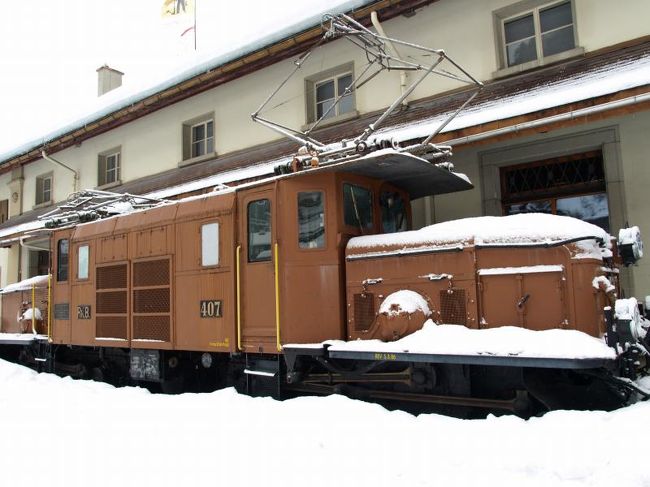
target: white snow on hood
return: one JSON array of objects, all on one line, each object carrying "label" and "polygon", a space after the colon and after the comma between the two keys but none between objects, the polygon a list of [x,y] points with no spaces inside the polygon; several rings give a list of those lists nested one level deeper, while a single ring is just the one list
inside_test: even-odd
[{"label": "white snow on hood", "polygon": [[440,223],[425,227],[419,230],[397,233],[356,237],[348,242],[347,249],[367,249],[398,246],[413,248],[459,244],[504,244],[552,243],[575,238],[596,237],[609,245],[611,237],[601,227],[570,217],[536,213],[529,213],[498,217],[487,216],[461,219]]}]

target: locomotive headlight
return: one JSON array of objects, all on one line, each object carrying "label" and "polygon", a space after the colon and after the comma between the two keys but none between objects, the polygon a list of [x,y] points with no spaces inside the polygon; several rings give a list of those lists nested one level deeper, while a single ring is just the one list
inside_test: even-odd
[{"label": "locomotive headlight", "polygon": [[213,360],[212,355],[209,353],[203,353],[201,357],[201,363],[203,367],[207,369],[211,367]]}]

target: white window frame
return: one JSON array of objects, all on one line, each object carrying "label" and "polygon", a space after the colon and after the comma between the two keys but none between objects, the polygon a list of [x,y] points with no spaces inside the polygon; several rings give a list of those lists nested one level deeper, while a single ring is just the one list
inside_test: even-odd
[{"label": "white window frame", "polygon": [[[105,168],[105,174],[104,178],[105,184],[110,184],[118,182],[120,178],[121,153],[119,151],[112,153],[105,156],[106,165]],[[109,162],[114,159],[115,166],[111,169],[109,169]],[[111,177],[108,176],[112,173]]]},{"label": "white window frame", "polygon": [[219,244],[219,236],[220,230],[218,222],[209,222],[201,225],[201,265],[204,267],[219,266],[219,255],[220,251]]},{"label": "white window frame", "polygon": [[[335,100],[338,96],[338,79],[344,76],[350,75],[353,82],[355,78],[354,71],[354,63],[350,62],[312,75],[305,78],[305,92],[306,124],[302,127],[303,131],[314,125],[317,121],[317,107],[318,103],[317,96],[317,87],[332,80],[334,84]],[[356,90],[353,89],[350,95],[351,105],[351,110],[341,113],[340,110],[340,104],[336,106],[334,115],[323,119],[318,126],[324,126],[357,117],[358,113],[356,106]]]},{"label": "white window frame", "polygon": [[89,264],[90,250],[88,244],[84,244],[79,246],[77,252],[77,280],[87,280],[89,277]]},{"label": "white window frame", "polygon": [[[51,173],[40,175],[35,178],[35,207],[45,206],[51,204],[53,200],[53,174]],[[42,188],[42,192],[40,195],[38,190],[39,182],[41,180]],[[49,180],[49,187],[46,191],[45,186],[45,182]]]},{"label": "white window frame", "polygon": [[[500,69],[492,75],[497,78],[552,63],[584,54],[584,49],[579,46],[577,28],[576,10],[573,0],[557,0],[553,1],[543,0],[523,0],[493,12],[495,27],[497,49]],[[571,24],[573,28],[574,47],[570,49],[544,57],[543,51],[540,12],[565,3],[569,3],[572,15],[572,23],[559,28],[563,28]],[[505,31],[505,24],[529,15],[533,15],[534,33],[536,52],[536,59],[522,63],[508,66],[508,61]]]},{"label": "white window frame", "polygon": [[[194,124],[190,126],[190,152],[191,158],[201,157],[214,152],[214,119],[208,119]],[[201,139],[194,139],[194,129],[201,126],[205,127],[204,128],[205,137]],[[201,144],[202,149],[200,153],[195,154],[194,150],[195,144]],[[208,136],[208,124],[212,124],[212,136]],[[212,141],[212,150],[208,151],[208,141]]]},{"label": "white window frame", "polygon": [[[315,119],[316,121],[318,118],[318,105],[330,100],[336,100],[341,95],[338,90],[339,83],[338,82],[340,78],[350,75],[353,82],[354,78],[353,72],[349,71],[347,72],[343,72],[320,80],[314,83],[313,96],[313,107]],[[317,95],[318,87],[330,82],[332,82],[334,86],[334,97],[321,101],[318,100]],[[351,111],[340,113],[340,104],[336,104],[334,107],[333,114],[323,119],[327,120],[330,118],[334,118],[349,113],[354,110],[354,103]],[[326,109],[322,112],[325,113]]]}]

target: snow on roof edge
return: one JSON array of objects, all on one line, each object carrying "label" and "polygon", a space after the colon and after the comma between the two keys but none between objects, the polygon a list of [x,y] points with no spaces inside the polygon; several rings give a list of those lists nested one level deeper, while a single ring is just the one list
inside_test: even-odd
[{"label": "snow on roof edge", "polygon": [[108,115],[181,83],[255,51],[274,44],[288,37],[318,25],[321,21],[323,15],[327,13],[337,14],[347,12],[375,2],[375,0],[349,0],[339,6],[322,11],[254,41],[227,52],[218,55],[184,70],[179,74],[158,82],[147,88],[131,93],[127,90],[123,97],[78,119],[59,128],[22,144],[16,148],[0,154],[0,166],[9,160],[21,155],[50,141],[89,124]]}]

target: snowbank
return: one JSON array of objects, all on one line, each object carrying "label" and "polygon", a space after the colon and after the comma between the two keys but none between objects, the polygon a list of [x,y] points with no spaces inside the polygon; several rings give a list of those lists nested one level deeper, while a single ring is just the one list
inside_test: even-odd
[{"label": "snowbank", "polygon": [[[650,403],[641,403],[612,413],[559,411],[526,421],[513,417],[489,417],[485,420],[462,420],[436,415],[413,416],[403,412],[389,412],[380,407],[336,396],[322,398],[306,397],[280,403],[269,399],[244,397],[231,389],[200,395],[160,396],[135,388],[115,389],[107,384],[61,379],[0,361],[0,469],[3,485],[46,485],[53,487],[136,485],[176,486],[180,485],[277,486],[429,486],[465,487],[469,485],[546,487],[550,486],[639,487],[650,484],[650,473],[646,467],[647,441],[642,432],[650,426]],[[624,455],[614,453],[625,442]],[[259,446],[273,442],[273,448]]]},{"label": "snowbank", "polygon": [[391,342],[383,342],[379,340],[329,341],[329,351],[368,351],[386,353],[412,353],[477,356],[482,355],[512,357],[585,359],[590,358],[615,359],[616,355],[614,350],[606,345],[604,341],[578,331],[557,329],[538,331],[534,331],[512,326],[505,326],[497,328],[477,330],[458,325],[437,325],[431,320],[427,320],[422,329],[397,341]]}]

